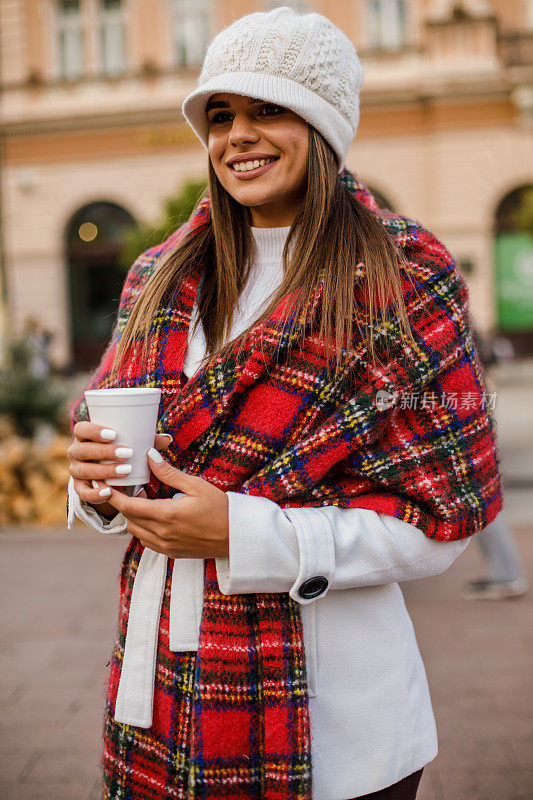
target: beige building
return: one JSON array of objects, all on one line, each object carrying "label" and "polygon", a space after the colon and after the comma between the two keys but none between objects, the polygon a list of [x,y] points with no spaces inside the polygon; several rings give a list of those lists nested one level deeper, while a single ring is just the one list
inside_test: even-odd
[{"label": "beige building", "polygon": [[[176,194],[186,180],[206,177],[207,155],[181,116],[181,102],[195,84],[207,41],[222,27],[243,14],[283,4],[247,0],[0,0],[2,277],[4,332],[19,333],[32,316],[54,334],[52,354],[57,366],[93,367],[110,330],[123,274],[117,268],[120,232],[133,222],[157,223],[166,197]],[[462,267],[469,283],[472,313],[481,330],[505,331],[521,352],[533,351],[533,208],[532,203],[533,171],[533,0],[332,0],[285,4],[325,14],[345,31],[357,46],[365,70],[360,127],[345,163],[397,210],[419,220],[445,242]]]}]

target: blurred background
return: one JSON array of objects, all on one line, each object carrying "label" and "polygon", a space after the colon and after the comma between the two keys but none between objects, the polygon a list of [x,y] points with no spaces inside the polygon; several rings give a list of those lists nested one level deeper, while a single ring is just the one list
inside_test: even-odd
[{"label": "blurred background", "polygon": [[[416,219],[438,236],[453,254],[468,283],[472,316],[484,351],[504,481],[507,540],[515,536],[519,552],[515,577],[527,575],[532,559],[533,424],[530,413],[533,384],[533,0],[338,0],[284,3],[238,0],[0,0],[0,544],[4,551],[2,593],[12,612],[3,624],[3,700],[10,731],[0,770],[0,796],[8,798],[97,798],[100,711],[107,657],[114,631],[115,577],[125,542],[101,540],[81,525],[66,539],[64,522],[68,462],[65,452],[71,441],[68,403],[78,397],[97,364],[111,332],[126,271],[139,253],[167,237],[189,214],[207,177],[207,154],[181,115],[181,101],[195,86],[207,44],[220,29],[242,15],[283,5],[325,14],[354,41],[364,68],[360,125],[345,163],[370,187],[381,205]],[[461,585],[488,568],[475,544],[444,576],[403,586],[428,669],[441,737],[441,756],[424,774],[420,800],[524,800],[533,798],[533,742],[531,672],[533,657],[529,593],[509,602],[472,604],[460,597]]]}]

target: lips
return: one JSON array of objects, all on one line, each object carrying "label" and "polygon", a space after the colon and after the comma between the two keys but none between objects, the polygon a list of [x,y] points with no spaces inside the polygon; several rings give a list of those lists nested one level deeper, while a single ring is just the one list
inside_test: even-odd
[{"label": "lips", "polygon": [[276,159],[280,157],[270,153],[253,152],[245,153],[231,157],[226,162],[228,166],[235,165],[233,164],[240,163],[253,162],[258,160]]},{"label": "lips", "polygon": [[278,157],[271,156],[267,157],[262,157],[250,158],[243,160],[232,162],[229,165],[232,170],[236,172],[246,171],[248,170],[240,168],[250,163],[257,163],[258,165],[256,169],[260,168],[261,166],[265,166],[265,163],[259,163],[261,162],[265,162],[269,163],[278,160]]},{"label": "lips", "polygon": [[[234,177],[238,179],[238,180],[255,178],[261,175],[272,167],[280,158],[275,158],[274,160],[267,163],[262,166],[249,170],[235,171],[231,165],[229,167]],[[259,159],[253,159],[254,160],[261,160]],[[251,161],[252,159],[248,159]]]}]

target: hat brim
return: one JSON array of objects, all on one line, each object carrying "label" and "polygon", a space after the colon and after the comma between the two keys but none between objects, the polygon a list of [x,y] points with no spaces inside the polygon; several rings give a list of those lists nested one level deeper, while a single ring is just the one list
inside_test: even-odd
[{"label": "hat brim", "polygon": [[351,143],[356,131],[359,115],[358,104],[354,127],[330,104],[309,89],[287,78],[268,74],[243,72],[234,72],[221,74],[210,79],[188,95],[183,102],[181,109],[184,116],[206,149],[208,149],[208,120],[206,112],[207,101],[212,94],[220,92],[229,92],[277,103],[293,111],[322,133],[336,153],[340,172],[343,166],[345,155],[343,144],[347,141]]}]

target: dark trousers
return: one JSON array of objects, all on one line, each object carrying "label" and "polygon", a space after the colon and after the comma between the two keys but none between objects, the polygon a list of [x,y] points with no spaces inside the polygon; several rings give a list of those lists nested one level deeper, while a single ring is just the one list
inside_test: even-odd
[{"label": "dark trousers", "polygon": [[366,795],[355,798],[352,800],[415,800],[419,784],[421,779],[423,768],[404,778],[398,782],[388,787]]}]

